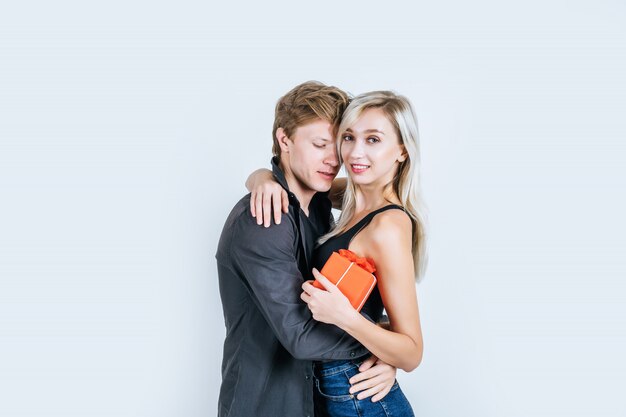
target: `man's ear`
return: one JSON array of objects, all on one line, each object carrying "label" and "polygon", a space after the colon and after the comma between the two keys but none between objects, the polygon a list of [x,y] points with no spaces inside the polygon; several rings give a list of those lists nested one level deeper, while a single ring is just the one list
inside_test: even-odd
[{"label": "man's ear", "polygon": [[283,128],[278,128],[276,131],[275,135],[281,149],[281,153],[289,153],[289,148],[291,144],[291,141],[287,135]]}]

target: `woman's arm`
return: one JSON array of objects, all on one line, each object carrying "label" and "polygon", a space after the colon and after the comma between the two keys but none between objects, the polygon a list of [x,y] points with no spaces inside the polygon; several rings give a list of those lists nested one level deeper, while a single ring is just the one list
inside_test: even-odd
[{"label": "woman's arm", "polygon": [[343,200],[344,193],[347,185],[347,178],[343,177],[344,178],[335,178],[332,183],[330,191],[328,196],[331,202],[334,209],[341,209]]},{"label": "woman's arm", "polygon": [[256,218],[259,225],[263,224],[265,227],[269,227],[271,223],[271,215],[273,211],[275,224],[280,224],[282,212],[288,213],[288,198],[287,193],[275,179],[272,172],[266,168],[261,168],[250,174],[245,183],[246,188],[251,192],[250,203],[250,208],[252,216]]},{"label": "woman's arm", "polygon": [[[271,223],[272,213],[276,224],[280,224],[282,212],[287,213],[289,204],[287,193],[275,179],[272,172],[266,168],[261,168],[250,174],[245,183],[246,188],[251,192],[250,205],[252,216],[257,218],[257,224],[269,227]],[[341,209],[342,201],[347,182],[347,178],[334,178],[329,194],[333,209]]]},{"label": "woman's arm", "polygon": [[359,341],[371,352],[387,363],[407,371],[415,369],[421,361],[423,352],[423,344],[415,286],[413,261],[411,251],[411,226],[409,216],[399,211],[393,210],[378,215],[362,233],[368,233],[361,240],[364,252],[358,254],[375,259],[377,269],[378,284],[382,299],[390,320],[391,330],[386,330],[369,321],[353,309],[346,297],[329,281],[314,269],[314,275],[323,284],[327,291],[317,289],[308,282],[304,283],[302,298],[309,306],[315,319],[323,322],[337,325]]}]

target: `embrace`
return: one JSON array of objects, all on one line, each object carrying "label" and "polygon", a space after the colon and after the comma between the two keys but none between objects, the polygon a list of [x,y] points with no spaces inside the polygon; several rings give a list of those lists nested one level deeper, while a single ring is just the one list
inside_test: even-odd
[{"label": "embrace", "polygon": [[[245,184],[251,192],[234,206],[224,225],[216,256],[226,331],[218,409],[219,417],[263,417],[414,416],[411,407],[396,380],[396,368],[411,372],[422,362],[423,346],[415,282],[423,275],[426,262],[425,236],[419,184],[419,143],[416,117],[408,99],[389,91],[375,91],[351,98],[342,90],[316,82],[306,82],[294,88],[277,101],[274,121],[272,171],[263,169],[253,172]],[[358,312],[340,289],[320,273],[330,256],[343,248],[374,262],[376,286]],[[341,209],[339,220],[334,223],[331,208]],[[344,163],[348,178],[335,178]]]}]

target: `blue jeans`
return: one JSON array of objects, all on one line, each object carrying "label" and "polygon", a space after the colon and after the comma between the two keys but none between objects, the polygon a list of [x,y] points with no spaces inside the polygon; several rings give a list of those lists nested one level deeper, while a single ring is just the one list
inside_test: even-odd
[{"label": "blue jeans", "polygon": [[411,406],[396,381],[391,390],[383,399],[376,402],[371,402],[371,397],[359,401],[356,396],[349,393],[350,384],[349,379],[358,373],[358,368],[364,359],[342,360],[327,362],[314,362],[314,391],[315,417],[388,417],[392,416],[407,417],[415,417]]}]

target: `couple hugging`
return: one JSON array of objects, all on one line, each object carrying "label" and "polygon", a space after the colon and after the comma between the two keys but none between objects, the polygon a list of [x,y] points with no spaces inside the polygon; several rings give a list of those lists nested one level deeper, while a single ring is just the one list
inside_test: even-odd
[{"label": "couple hugging", "polygon": [[[413,416],[413,411],[395,379],[397,367],[410,372],[421,363],[423,346],[415,283],[423,274],[426,262],[424,226],[419,189],[419,150],[417,122],[410,102],[404,97],[388,91],[376,91],[350,98],[343,90],[316,82],[307,82],[295,87],[277,102],[274,121],[272,171],[256,170],[245,183],[251,192],[237,203],[224,224],[216,256],[226,332],[218,408],[219,417]],[[375,262],[377,284],[359,312],[341,291],[319,272],[333,252],[345,249]],[[332,222],[332,208],[342,209],[338,222]],[[335,178],[343,163],[348,178]],[[389,321],[384,323],[383,308]]]}]

